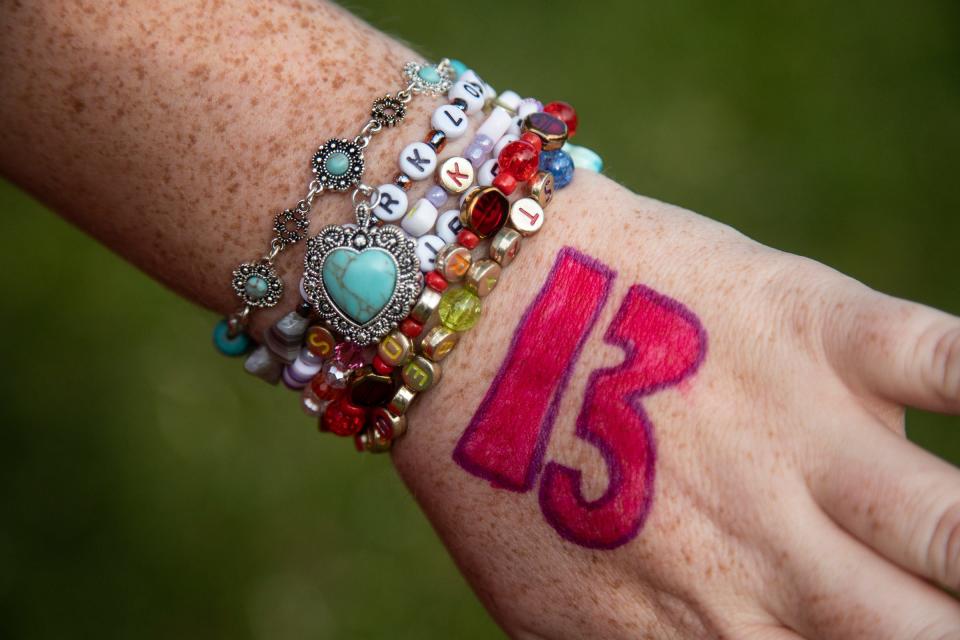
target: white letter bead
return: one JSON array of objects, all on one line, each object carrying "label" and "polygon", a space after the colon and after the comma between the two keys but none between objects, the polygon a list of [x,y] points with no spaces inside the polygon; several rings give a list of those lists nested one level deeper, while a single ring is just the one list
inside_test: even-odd
[{"label": "white letter bead", "polygon": [[463,228],[462,224],[459,217],[460,213],[459,209],[451,209],[440,214],[436,223],[436,233],[445,243],[452,243],[456,241],[457,235]]},{"label": "white letter bead", "polygon": [[439,107],[434,111],[430,121],[433,128],[441,131],[450,139],[456,139],[463,135],[467,130],[469,123],[469,118],[462,110],[455,106],[447,104]]},{"label": "white letter bead", "polygon": [[542,227],[544,220],[544,213],[542,207],[532,198],[525,197],[516,201],[511,205],[509,213],[509,221],[511,226],[525,236],[533,235]]},{"label": "white letter bead", "polygon": [[498,159],[491,158],[484,162],[478,170],[477,178],[477,182],[481,187],[491,186],[499,171]]},{"label": "white letter bead", "polygon": [[490,114],[477,131],[477,135],[485,135],[494,141],[499,140],[507,131],[511,124],[513,118],[507,110],[498,106],[492,110]]},{"label": "white letter bead", "polygon": [[449,99],[452,100],[459,98],[465,101],[467,105],[466,114],[473,114],[481,111],[485,101],[484,96],[485,89],[483,83],[472,82],[466,79],[466,74],[450,88],[448,95]]},{"label": "white letter bead", "polygon": [[517,112],[520,117],[524,118],[529,115],[538,111],[536,100],[531,98],[526,98],[528,99],[523,100],[519,106]]},{"label": "white letter bead", "polygon": [[402,218],[406,212],[408,203],[408,199],[406,194],[403,189],[393,184],[384,184],[379,186],[380,200],[374,210],[375,217],[384,222],[394,222]]},{"label": "white letter bead", "polygon": [[438,215],[437,210],[434,205],[424,198],[422,198],[407,212],[400,224],[401,228],[413,237],[420,237],[430,231],[433,227]]},{"label": "white letter bead", "polygon": [[431,176],[436,167],[437,161],[437,157],[435,152],[430,146],[423,142],[414,142],[405,147],[401,153],[399,159],[400,170],[414,180],[422,180]]},{"label": "white letter bead", "polygon": [[417,239],[416,248],[416,254],[420,264],[420,269],[424,274],[434,270],[436,257],[438,253],[446,243],[438,235],[426,234]]},{"label": "white letter bead", "polygon": [[522,131],[522,126],[524,121],[524,117],[516,116],[512,118],[512,119],[507,131],[507,135],[513,135],[519,137]]},{"label": "white letter bead", "polygon": [[467,159],[457,156],[452,156],[443,162],[438,171],[438,181],[443,188],[448,192],[452,194],[458,194],[463,192],[469,188],[473,184],[475,173],[473,166]]},{"label": "white letter bead", "polygon": [[506,109],[511,112],[516,113],[518,107],[521,100],[521,97],[516,92],[509,90],[501,93],[496,100],[496,104]]},{"label": "white letter bead", "polygon": [[520,139],[518,135],[507,134],[502,137],[496,144],[491,155],[492,158],[498,158],[501,151],[505,147],[510,143]]}]

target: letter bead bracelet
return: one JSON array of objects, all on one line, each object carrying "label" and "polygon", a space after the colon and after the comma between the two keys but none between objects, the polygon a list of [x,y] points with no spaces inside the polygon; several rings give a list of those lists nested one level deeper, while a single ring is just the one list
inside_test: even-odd
[{"label": "letter bead bracelet", "polygon": [[[523,239],[538,233],[555,189],[569,185],[576,167],[600,172],[603,163],[593,151],[567,143],[579,124],[575,110],[563,101],[544,104],[509,91],[498,94],[474,72],[457,61],[444,61],[435,66],[408,63],[403,71],[411,83],[393,99],[401,105],[381,103],[391,117],[403,118],[403,106],[413,93],[447,94],[449,102],[434,109],[426,137],[405,146],[398,158],[399,172],[391,182],[373,189],[350,179],[362,155],[342,140],[329,141],[314,157],[314,169],[327,189],[354,187],[355,223],[327,226],[307,241],[300,306],[269,328],[262,344],[247,355],[244,369],[273,384],[282,380],[287,387],[300,391],[303,411],[319,419],[319,430],[354,438],[358,451],[385,452],[407,431],[407,412],[414,400],[441,381],[441,361],[451,353],[463,333],[474,326],[482,313],[482,299],[494,290],[504,270],[518,254]],[[258,306],[240,294],[245,308],[219,324],[213,337],[219,349],[230,356],[248,353],[249,338],[241,331],[250,308]],[[448,141],[466,134],[471,116],[486,115],[462,156],[439,157]],[[256,267],[270,264],[277,252],[272,252],[233,279],[236,291],[239,277],[262,276],[269,295],[271,283]],[[409,206],[407,193],[414,181],[435,179],[425,196]],[[372,133],[378,103],[359,138]],[[444,210],[450,198],[457,198],[455,206]]]}]

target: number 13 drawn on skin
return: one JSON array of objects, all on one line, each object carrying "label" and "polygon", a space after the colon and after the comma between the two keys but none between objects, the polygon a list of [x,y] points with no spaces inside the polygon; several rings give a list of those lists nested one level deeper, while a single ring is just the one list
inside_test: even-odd
[{"label": "number 13 drawn on skin", "polygon": [[656,457],[653,424],[640,403],[643,397],[676,385],[696,372],[706,353],[707,335],[696,316],[676,301],[639,284],[630,287],[603,338],[606,343],[621,347],[627,355],[621,364],[592,372],[576,422],[576,435],[598,449],[607,465],[608,485],[602,496],[590,502],[582,496],[581,471],[553,462],[542,464],[561,400],[584,343],[605,304],[616,275],[610,268],[568,246],[560,251],[543,288],[522,317],[503,364],[453,453],[454,460],[469,472],[492,483],[496,487],[518,492],[529,492],[540,475],[539,503],[546,520],[563,538],[585,547],[611,549],[626,543],[638,534],[651,507]]}]

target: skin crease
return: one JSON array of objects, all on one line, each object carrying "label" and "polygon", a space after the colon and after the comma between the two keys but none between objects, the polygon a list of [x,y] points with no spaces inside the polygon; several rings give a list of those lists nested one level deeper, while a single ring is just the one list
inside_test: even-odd
[{"label": "skin crease", "polygon": [[[879,294],[819,264],[760,246],[722,224],[631,193],[607,179],[581,170],[547,209],[547,224],[522,250],[484,306],[484,318],[444,362],[444,381],[413,408],[410,432],[394,452],[395,465],[485,605],[508,633],[517,638],[923,638],[960,638],[960,606],[934,584],[960,587],[960,477],[957,470],[903,440],[903,404],[953,413],[960,411],[960,323],[955,317]],[[227,276],[235,264],[263,253],[273,213],[303,197],[311,152],[328,137],[356,132],[373,98],[398,85],[397,64],[414,54],[329,4],[305,2],[8,2],[0,3],[0,171],[173,290],[221,313],[236,307]],[[613,550],[586,549],[562,539],[543,518],[536,494],[501,491],[457,466],[451,454],[504,359],[520,314],[532,303],[562,246],[571,246],[619,274],[568,382],[544,459],[583,471],[584,497],[595,500],[606,489],[606,469],[597,450],[574,434],[591,371],[621,363],[625,351],[602,340],[630,286],[641,285],[679,302],[697,316],[710,337],[709,353],[694,377],[642,401],[656,429],[657,473],[652,506],[641,534]],[[429,112],[440,100],[416,99],[401,130],[381,133],[367,155],[371,184],[390,179],[401,146],[425,133]],[[349,220],[348,196],[322,196],[312,227]],[[291,251],[281,268],[292,291],[301,252]],[[258,316],[256,330],[293,306],[293,295],[279,308]]]}]

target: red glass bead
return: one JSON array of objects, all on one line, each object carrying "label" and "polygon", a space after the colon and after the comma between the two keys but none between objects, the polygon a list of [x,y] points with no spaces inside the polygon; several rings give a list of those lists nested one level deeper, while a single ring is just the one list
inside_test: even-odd
[{"label": "red glass bead", "polygon": [[372,362],[372,366],[375,371],[379,374],[384,375],[390,375],[394,369],[394,367],[385,362],[381,359],[379,355],[375,355]]},{"label": "red glass bead", "polygon": [[512,174],[501,171],[494,179],[492,185],[501,191],[505,195],[511,195],[516,188],[517,184],[517,179]]},{"label": "red glass bead", "polygon": [[571,138],[574,136],[578,125],[578,117],[575,110],[570,104],[560,101],[554,101],[544,106],[543,111],[556,117],[562,121],[567,125],[567,136]]},{"label": "red glass bead", "polygon": [[357,451],[361,453],[365,451],[365,447],[364,442],[362,435],[358,433],[354,437],[354,444]]},{"label": "red glass bead", "polygon": [[336,401],[329,404],[326,409],[323,416],[323,424],[326,429],[339,436],[353,436],[361,431],[366,421],[366,410],[353,404],[344,396]]},{"label": "red glass bead", "polygon": [[498,231],[506,221],[509,209],[509,202],[503,192],[492,186],[490,187],[482,187],[471,192],[464,202],[463,209],[461,213],[461,222],[479,237],[484,238],[489,237]]},{"label": "red glass bead", "polygon": [[381,438],[388,440],[392,440],[394,436],[394,431],[393,427],[387,419],[382,416],[376,416],[373,421],[373,428]]},{"label": "red glass bead", "polygon": [[529,131],[522,133],[520,139],[528,143],[536,149],[537,153],[540,153],[542,146],[542,141],[540,137],[532,132]]},{"label": "red glass bead", "polygon": [[311,388],[316,396],[322,400],[331,400],[335,398],[343,392],[343,389],[334,387],[328,384],[324,374],[322,373],[314,377],[311,382]]},{"label": "red glass bead", "polygon": [[472,232],[466,229],[462,229],[457,235],[457,243],[469,250],[474,249],[479,243],[479,238]]},{"label": "red glass bead", "polygon": [[519,182],[524,182],[528,180],[537,172],[539,163],[539,155],[535,147],[526,141],[518,140],[505,146],[501,151],[498,158],[499,172],[498,177],[509,173]]},{"label": "red glass bead", "polygon": [[442,292],[447,288],[448,284],[441,274],[435,271],[430,271],[425,276],[425,282],[428,287],[435,290],[435,291]]},{"label": "red glass bead", "polygon": [[402,333],[408,337],[413,338],[417,337],[423,331],[423,325],[409,317],[400,322],[399,328]]}]

